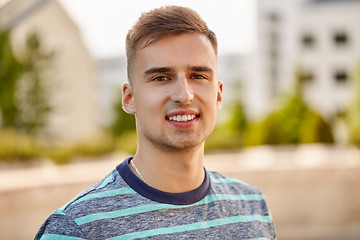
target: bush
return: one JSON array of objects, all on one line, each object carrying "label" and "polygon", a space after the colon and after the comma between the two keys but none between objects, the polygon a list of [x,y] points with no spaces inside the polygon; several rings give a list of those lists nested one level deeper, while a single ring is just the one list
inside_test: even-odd
[{"label": "bush", "polygon": [[270,135],[269,132],[270,129],[267,127],[268,125],[266,121],[261,121],[259,122],[253,123],[248,125],[243,134],[244,138],[243,143],[244,146],[256,146],[265,144],[266,140],[265,141],[266,137]]},{"label": "bush", "polygon": [[94,157],[106,154],[115,151],[115,140],[111,135],[104,133],[96,138],[86,141],[80,141],[74,144],[57,146],[43,146],[39,144],[35,138],[28,135],[17,132],[11,129],[0,131],[0,160],[9,162],[14,161],[30,161],[36,159],[42,159],[46,158],[58,164],[68,163],[72,159],[76,157]]},{"label": "bush", "polygon": [[137,136],[136,131],[125,131],[127,132],[123,132],[120,136],[116,137],[115,149],[119,151],[127,152],[128,153],[134,155],[137,149]]},{"label": "bush", "polygon": [[323,119],[321,115],[311,111],[307,111],[305,115],[300,129],[299,130],[299,143],[315,143],[319,142],[324,143],[334,143],[334,139],[332,133],[330,125]]},{"label": "bush", "polygon": [[224,126],[220,126],[216,127],[212,134],[206,139],[205,144],[205,152],[208,152],[222,150],[229,150],[238,149],[242,147],[243,143],[242,136],[239,131],[231,131],[226,125]]},{"label": "bush", "polygon": [[355,90],[354,93],[355,93],[351,104],[347,112],[346,111],[346,116],[345,120],[349,130],[349,139],[350,143],[360,146],[360,65],[359,63],[357,70],[357,72],[353,78],[353,86]]},{"label": "bush", "polygon": [[38,144],[36,140],[33,138],[24,134],[19,133],[11,129],[7,129],[0,132],[0,160],[11,161],[22,161],[31,159],[40,158],[42,149]]},{"label": "bush", "polygon": [[290,115],[284,114],[288,111],[279,112],[271,114],[263,121],[251,125],[244,131],[244,146],[251,146],[267,144],[271,145],[292,144],[315,143],[321,142],[322,143],[333,143],[334,141],[330,125],[325,121],[321,115],[314,112],[309,109],[304,109],[297,112],[296,110],[292,113],[295,115]]},{"label": "bush", "polygon": [[118,91],[120,92],[118,99],[115,102],[113,108],[115,115],[114,119],[111,124],[110,126],[110,130],[113,135],[117,137],[118,137],[127,132],[135,131],[136,127],[135,126],[135,116],[131,114],[126,113],[123,109],[122,106],[122,91]]},{"label": "bush", "polygon": [[302,81],[301,76],[299,73],[293,93],[286,98],[282,107],[278,110],[273,112],[262,121],[258,123],[252,124],[245,130],[244,137],[244,145],[249,146],[268,144],[272,145],[289,144],[314,143],[318,142],[327,143],[333,143],[334,141],[330,125],[325,121],[321,115],[311,110],[304,101],[302,95]]},{"label": "bush", "polygon": [[57,164],[61,164],[68,163],[72,158],[77,157],[94,157],[103,155],[115,151],[115,140],[110,134],[103,133],[103,134],[91,140],[84,141],[80,141],[74,144],[66,146],[52,146],[48,147],[44,150],[45,154],[44,155]]}]

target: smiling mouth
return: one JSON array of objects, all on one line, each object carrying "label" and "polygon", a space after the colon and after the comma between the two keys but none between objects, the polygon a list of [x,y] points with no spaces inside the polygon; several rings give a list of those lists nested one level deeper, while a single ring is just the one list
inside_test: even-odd
[{"label": "smiling mouth", "polygon": [[180,122],[185,122],[190,121],[198,117],[198,115],[190,114],[188,115],[177,115],[166,118],[171,121]]}]

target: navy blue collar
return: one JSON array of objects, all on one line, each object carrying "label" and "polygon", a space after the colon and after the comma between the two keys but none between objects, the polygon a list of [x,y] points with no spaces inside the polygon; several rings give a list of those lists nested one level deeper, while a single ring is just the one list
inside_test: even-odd
[{"label": "navy blue collar", "polygon": [[116,167],[116,168],[120,175],[129,186],[139,194],[147,198],[157,202],[162,203],[178,205],[187,205],[195,203],[203,199],[207,195],[211,187],[211,183],[207,172],[205,169],[205,177],[203,183],[197,188],[193,190],[188,192],[178,193],[172,193],[161,191],[151,187],[142,181],[133,173],[129,167],[129,163],[133,157],[129,157],[124,161]]}]

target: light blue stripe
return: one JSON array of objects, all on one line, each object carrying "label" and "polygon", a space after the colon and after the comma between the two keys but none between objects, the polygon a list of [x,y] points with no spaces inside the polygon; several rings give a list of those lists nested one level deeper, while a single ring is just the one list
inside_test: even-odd
[{"label": "light blue stripe", "polygon": [[230,177],[224,178],[218,178],[210,177],[212,183],[218,184],[225,183],[241,183],[247,185],[248,185],[248,184],[237,179],[233,178],[228,178]]},{"label": "light blue stripe", "polygon": [[108,212],[104,212],[87,215],[73,220],[79,225],[85,224],[90,222],[99,220],[104,219],[120,217],[126,216],[148,212],[153,211],[164,209],[175,209],[186,208],[203,204],[206,204],[217,201],[222,201],[226,200],[233,201],[260,201],[264,199],[262,194],[250,194],[246,195],[242,194],[240,195],[218,194],[213,194],[215,195],[210,195],[206,197],[202,200],[194,204],[188,205],[182,205],[160,204],[156,204],[146,205],[124,209]]},{"label": "light blue stripe", "polygon": [[76,237],[63,235],[53,234],[45,234],[38,239],[39,240],[84,240],[84,238],[80,238]]},{"label": "light blue stripe", "polygon": [[[165,209],[170,208],[171,205],[163,204],[156,204],[154,205],[147,205],[136,207],[119,210],[116,211],[106,212],[97,213],[78,218],[74,220],[78,225],[80,225],[99,220],[103,219],[120,217],[125,216],[142,213],[157,210]],[[183,206],[178,206],[181,207]]]},{"label": "light blue stripe", "polygon": [[100,186],[97,187],[97,189],[100,189],[104,187],[109,183],[113,181],[114,177],[112,173],[110,176],[109,176],[105,179],[103,181]]},{"label": "light blue stripe", "polygon": [[56,210],[52,213],[54,214],[61,215],[65,215],[65,214],[62,210],[58,209],[59,210]]},{"label": "light blue stripe", "polygon": [[254,221],[267,222],[265,223],[271,222],[271,218],[270,220],[268,216],[252,215],[248,216],[237,216],[201,222],[177,226],[166,228],[161,228],[144,231],[131,233],[109,239],[115,240],[128,239],[132,239],[148,237],[167,234],[171,234],[183,232],[204,229],[224,225],[243,222],[250,222]]},{"label": "light blue stripe", "polygon": [[82,197],[75,201],[70,204],[71,205],[88,200],[98,198],[109,197],[126,194],[131,194],[136,193],[133,189],[129,188],[119,188],[121,189],[111,190],[107,191],[93,194],[89,194],[83,197]]}]

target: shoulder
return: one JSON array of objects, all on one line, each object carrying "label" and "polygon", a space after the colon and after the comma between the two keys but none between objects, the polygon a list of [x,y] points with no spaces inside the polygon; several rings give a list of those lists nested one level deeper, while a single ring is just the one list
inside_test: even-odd
[{"label": "shoulder", "polygon": [[262,195],[262,194],[259,189],[235,178],[225,176],[215,171],[208,171],[213,188],[217,191],[223,192],[224,191],[231,192],[235,194],[258,194]]},{"label": "shoulder", "polygon": [[116,169],[112,171],[100,181],[94,185],[86,189],[69,202],[59,209],[58,210],[68,215],[72,216],[78,212],[82,211],[82,214],[93,211],[104,203],[112,199],[113,197],[118,196],[124,195],[135,192],[130,188],[126,184],[119,175]]},{"label": "shoulder", "polygon": [[114,197],[123,196],[134,192],[122,180],[116,170],[112,170],[107,176],[97,183],[82,192],[69,202],[59,209],[55,210],[46,220],[40,228],[35,239],[41,239],[42,236],[61,236],[63,235],[77,237],[80,239],[83,238],[82,230],[81,226],[86,216],[92,215],[100,211],[109,210],[113,207]]},{"label": "shoulder", "polygon": [[261,231],[265,232],[270,233],[271,236],[275,236],[275,229],[273,225],[272,217],[264,196],[259,189],[246,183],[234,178],[227,177],[217,172],[211,171],[210,170],[209,174],[211,181],[211,191],[208,196],[214,198],[222,202],[222,206],[226,203],[228,211],[235,212],[239,216],[243,217],[245,216],[253,220],[250,220],[258,223],[257,231]]},{"label": "shoulder", "polygon": [[56,210],[47,218],[38,231],[34,239],[36,240],[45,239],[83,239],[88,239],[72,218],[68,216],[63,212],[59,210]]},{"label": "shoulder", "polygon": [[268,216],[270,213],[265,200],[264,196],[259,189],[246,183],[234,178],[223,176],[222,174],[215,172],[210,172],[211,186],[211,190],[210,195],[216,196],[221,199],[229,200],[235,203],[241,202],[242,209],[239,210],[243,211],[256,212],[260,215],[264,215]]}]

